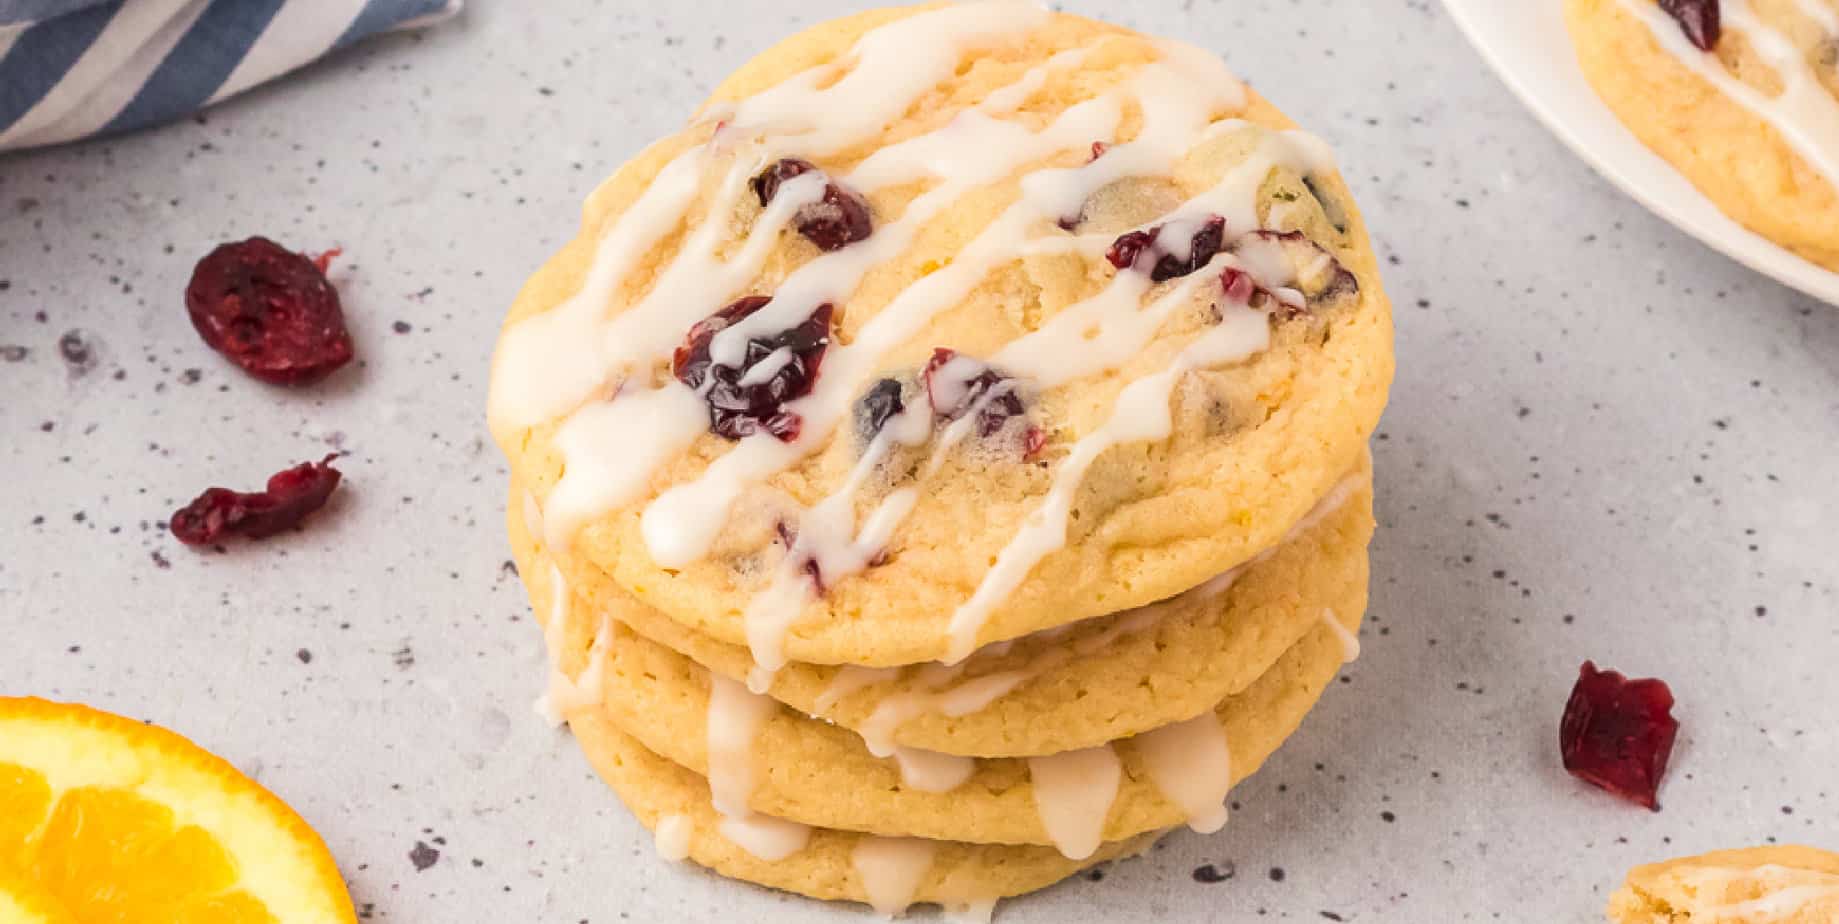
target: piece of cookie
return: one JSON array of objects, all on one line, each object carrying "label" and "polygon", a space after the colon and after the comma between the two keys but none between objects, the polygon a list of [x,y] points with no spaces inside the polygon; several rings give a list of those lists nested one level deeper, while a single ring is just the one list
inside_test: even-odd
[{"label": "piece of cookie", "polygon": [[1356,465],[1383,406],[1393,367],[1389,311],[1362,221],[1325,148],[1195,48],[1014,1],[883,10],[819,25],[760,55],[723,84],[690,127],[640,153],[589,199],[580,236],[533,277],[514,306],[495,354],[490,419],[518,479],[534,493],[545,535],[669,618],[727,645],[746,645],[765,675],[791,661],[881,666],[963,658],[981,645],[1166,599],[1269,550]]},{"label": "piece of cookie", "polygon": [[1565,0],[1566,17],[1580,65],[1594,90],[1641,141],[1671,163],[1722,210],[1743,225],[1822,266],[1839,271],[1839,7],[1826,0],[1693,0],[1670,5],[1678,15],[1670,15],[1657,0]]},{"label": "piece of cookie", "polygon": [[1637,867],[1629,872],[1625,885],[1611,896],[1607,911],[1609,920],[1617,924],[1831,924],[1839,919],[1839,854],[1802,846],[1765,846],[1716,852]]}]

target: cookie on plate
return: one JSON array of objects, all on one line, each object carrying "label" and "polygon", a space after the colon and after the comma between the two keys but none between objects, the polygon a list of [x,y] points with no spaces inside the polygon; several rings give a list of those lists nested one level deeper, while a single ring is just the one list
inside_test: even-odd
[{"label": "cookie on plate", "polygon": [[1839,920],[1839,854],[1804,846],[1763,846],[1715,852],[1637,867],[1628,874],[1626,884],[1611,896],[1607,912],[1613,924],[1829,924]]},{"label": "cookie on plate", "polygon": [[1566,17],[1581,67],[1595,91],[1641,141],[1670,162],[1723,211],[1743,225],[1819,265],[1839,271],[1839,3],[1822,0],[1565,0]]}]

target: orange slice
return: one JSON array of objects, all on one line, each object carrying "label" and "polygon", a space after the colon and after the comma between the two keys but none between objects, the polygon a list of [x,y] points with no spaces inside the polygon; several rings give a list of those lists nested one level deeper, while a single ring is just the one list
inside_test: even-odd
[{"label": "orange slice", "polygon": [[326,924],[355,922],[353,907],[335,863],[321,839],[292,809],[232,766],[172,732],[84,707],[28,698],[0,698],[0,924]]}]

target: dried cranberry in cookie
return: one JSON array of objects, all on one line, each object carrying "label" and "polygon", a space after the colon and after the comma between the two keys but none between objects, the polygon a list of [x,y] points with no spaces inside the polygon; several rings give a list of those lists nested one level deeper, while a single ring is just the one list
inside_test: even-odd
[{"label": "dried cranberry in cookie", "polygon": [[711,432],[735,441],[763,430],[786,442],[797,439],[802,420],[785,405],[810,393],[829,342],[832,305],[822,304],[805,320],[792,328],[767,336],[747,340],[743,363],[737,367],[713,363],[709,348],[714,336],[768,305],[771,297],[752,296],[736,301],[691,328],[685,343],[673,353],[672,370],[675,377],[700,395],[709,408]]},{"label": "dried cranberry in cookie", "polygon": [[1599,671],[1591,661],[1585,662],[1566,706],[1559,731],[1563,766],[1575,776],[1652,810],[1659,810],[1656,794],[1668,762],[1679,724],[1671,714],[1673,696],[1665,683],[1656,679],[1631,680],[1614,671]]},{"label": "dried cranberry in cookie", "polygon": [[1714,50],[1721,36],[1721,10],[1719,0],[1659,0],[1660,8],[1678,21],[1683,32],[1696,48],[1709,52]]},{"label": "dried cranberry in cookie", "polygon": [[1120,271],[1138,268],[1140,262],[1146,259],[1155,260],[1150,269],[1151,281],[1161,282],[1191,274],[1207,264],[1221,249],[1225,233],[1225,220],[1217,215],[1197,220],[1181,219],[1144,230],[1129,232],[1117,238],[1106,254],[1107,260]]},{"label": "dried cranberry in cookie", "polygon": [[205,343],[257,378],[277,385],[304,385],[317,381],[351,360],[354,351],[337,293],[324,274],[335,249],[315,259],[287,250],[267,238],[253,237],[240,242],[221,245],[197,263],[184,296],[191,321]]},{"label": "dried cranberry in cookie", "polygon": [[[801,207],[794,217],[794,225],[800,233],[823,251],[834,251],[870,236],[873,229],[868,205],[862,197],[844,188],[834,181],[827,180],[822,197],[817,201]],[[777,162],[752,180],[752,186],[761,207],[771,204],[783,182],[818,169],[812,164],[803,160],[788,158]]]},{"label": "dried cranberry in cookie", "polygon": [[341,480],[341,474],[329,464],[338,454],[332,454],[317,462],[308,462],[278,473],[269,478],[264,491],[248,493],[213,487],[173,514],[169,522],[170,531],[186,545],[202,545],[216,542],[228,533],[239,533],[253,539],[263,539],[295,526],[324,505]]},{"label": "dried cranberry in cookie", "polygon": [[884,378],[874,383],[858,400],[856,406],[856,432],[864,443],[878,435],[891,419],[905,410],[902,384],[898,379]]},{"label": "dried cranberry in cookie", "polygon": [[1222,273],[1222,282],[1230,299],[1250,285],[1267,294],[1277,305],[1278,312],[1285,318],[1294,318],[1313,310],[1323,310],[1358,300],[1359,282],[1331,253],[1299,231],[1258,230],[1240,237],[1228,248],[1250,275],[1230,267]]}]

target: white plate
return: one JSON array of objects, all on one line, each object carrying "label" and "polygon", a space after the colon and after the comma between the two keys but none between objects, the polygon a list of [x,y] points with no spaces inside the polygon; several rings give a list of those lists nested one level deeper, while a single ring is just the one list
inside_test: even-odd
[{"label": "white plate", "polygon": [[1761,273],[1832,304],[1839,305],[1839,274],[1819,267],[1735,223],[1667,163],[1644,146],[1595,95],[1579,67],[1562,16],[1562,0],[1442,0],[1448,10],[1476,48],[1517,96],[1564,142],[1618,187],[1659,215],[1706,244]]}]

